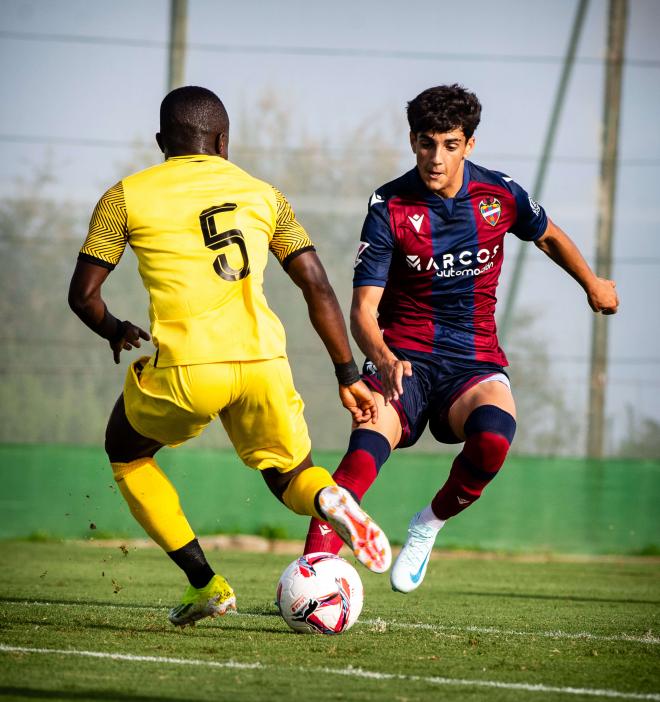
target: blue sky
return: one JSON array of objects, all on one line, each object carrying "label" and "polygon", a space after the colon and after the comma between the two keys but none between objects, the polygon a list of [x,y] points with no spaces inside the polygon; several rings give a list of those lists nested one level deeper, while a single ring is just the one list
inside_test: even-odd
[{"label": "blue sky", "polygon": [[[377,130],[406,159],[405,103],[424,88],[444,82],[461,82],[478,94],[485,108],[472,160],[508,173],[530,188],[577,3],[573,0],[503,0],[498,3],[475,0],[462,8],[455,2],[300,2],[296,1],[223,3],[206,0],[189,0],[187,83],[206,85],[221,95],[231,115],[247,114],[267,91],[287,103],[294,128],[288,146],[300,146],[306,134],[332,148],[359,126]],[[149,143],[157,127],[158,106],[165,90],[169,3],[164,0],[140,0],[99,3],[82,0],[3,0],[0,16],[0,92],[4,109],[0,115],[0,194],[12,193],[17,177],[26,177],[47,159],[56,164],[57,180],[43,193],[88,210],[132,155],[131,142]],[[660,174],[660,1],[631,0],[627,34],[613,269],[622,298],[622,310],[610,324],[611,365],[607,407],[615,426],[624,423],[626,403],[660,421],[660,362],[657,302],[660,298],[660,244],[657,184]],[[593,257],[597,215],[597,184],[607,6],[605,0],[591,0],[542,202],[553,219],[572,235],[589,259]],[[533,250],[525,277],[521,297],[539,316],[541,327],[558,358],[558,369],[577,407],[584,405],[591,317],[582,293],[569,278]],[[510,246],[500,299],[504,296],[516,246]],[[362,200],[370,193],[355,193]]]}]

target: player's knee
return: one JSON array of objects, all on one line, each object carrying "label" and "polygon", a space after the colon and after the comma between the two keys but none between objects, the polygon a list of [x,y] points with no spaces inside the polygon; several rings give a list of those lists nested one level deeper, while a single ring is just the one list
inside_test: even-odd
[{"label": "player's knee", "polygon": [[123,394],[117,401],[110,416],[106,429],[104,448],[111,463],[121,462],[127,463],[140,458],[153,457],[163,444],[140,434],[131,426],[126,416]]},{"label": "player's knee", "polygon": [[116,426],[111,419],[106,429],[104,446],[107,457],[111,463],[127,463],[142,457],[141,452],[136,450],[126,442],[124,435],[118,431]]},{"label": "player's knee", "polygon": [[311,451],[298,465],[289,470],[283,472],[276,468],[267,468],[259,470],[261,475],[269,489],[272,493],[280,502],[285,503],[284,494],[289,487],[290,483],[303,471],[313,466],[312,460]]},{"label": "player's knee", "polygon": [[108,432],[106,431],[105,441],[104,446],[105,451],[108,458],[111,463],[115,462],[119,462],[119,455],[116,447],[111,436],[108,436]]},{"label": "player's knee", "polygon": [[126,461],[126,453],[123,438],[125,433],[122,429],[124,425],[128,423],[126,418],[123,394],[121,394],[114,406],[107,423],[105,434],[105,440],[104,445],[105,451],[111,463],[116,462],[128,462],[135,457],[131,456]]},{"label": "player's knee", "polygon": [[469,416],[464,426],[466,441],[463,452],[470,463],[489,473],[494,473],[502,466],[514,437],[517,423],[511,414],[494,405],[482,405],[475,409]]},{"label": "player's knee", "polygon": [[270,491],[280,502],[284,503],[283,494],[288,487],[293,477],[297,474],[295,470],[286,473],[282,473],[276,468],[268,468],[260,470],[260,473]]},{"label": "player's knee", "polygon": [[127,463],[139,459],[153,457],[163,445],[154,440],[138,435],[127,437],[125,433],[117,431],[110,423],[106,431],[104,446],[107,457],[111,463]]},{"label": "player's knee", "polygon": [[117,433],[113,428],[112,422],[109,422],[106,428],[104,446],[106,454],[110,462],[120,462],[124,458],[126,453],[123,449]]}]

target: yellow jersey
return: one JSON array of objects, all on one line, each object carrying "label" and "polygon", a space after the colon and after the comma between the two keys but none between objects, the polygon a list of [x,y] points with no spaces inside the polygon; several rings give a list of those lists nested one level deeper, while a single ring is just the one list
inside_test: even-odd
[{"label": "yellow jersey", "polygon": [[284,196],[272,186],[253,177],[232,163],[218,156],[190,155],[169,158],[163,163],[127,177],[108,190],[98,202],[91,219],[88,235],[78,257],[111,269],[115,267],[128,243],[137,256],[139,272],[150,299],[151,335],[157,350],[155,363],[160,367],[231,361],[259,360],[285,356],[285,333],[280,321],[268,305],[263,290],[263,276],[270,249],[285,269],[294,256],[315,248]]}]

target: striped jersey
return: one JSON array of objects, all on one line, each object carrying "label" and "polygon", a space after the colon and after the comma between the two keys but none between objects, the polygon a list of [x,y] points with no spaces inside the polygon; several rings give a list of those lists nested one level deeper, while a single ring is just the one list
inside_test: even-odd
[{"label": "striped jersey", "polygon": [[498,342],[495,321],[496,291],[503,260],[505,233],[510,232],[524,241],[534,241],[543,235],[548,225],[545,210],[508,176],[465,161],[462,187],[454,198],[444,199],[427,189],[416,168],[376,190],[370,200],[355,263],[353,287],[376,286],[385,288],[379,307],[379,322],[386,343],[392,346],[442,356],[492,362],[502,366],[509,364]]},{"label": "striped jersey", "polygon": [[108,190],[98,202],[91,219],[88,235],[78,257],[110,269],[115,268],[127,244],[133,249],[138,261],[138,270],[148,294],[152,338],[157,350],[156,365],[166,366],[233,361],[259,360],[285,356],[285,333],[280,321],[268,305],[263,290],[263,276],[270,250],[285,268],[296,255],[315,248],[283,195],[270,185],[253,177],[225,159],[209,155],[192,155],[169,158],[163,163],[127,177]]}]

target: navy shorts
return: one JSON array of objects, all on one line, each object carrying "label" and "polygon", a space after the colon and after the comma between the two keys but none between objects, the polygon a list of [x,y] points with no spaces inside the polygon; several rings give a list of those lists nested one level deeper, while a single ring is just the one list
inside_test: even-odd
[{"label": "navy shorts", "polygon": [[[397,448],[402,448],[414,445],[422,434],[427,424],[435,439],[443,443],[458,443],[462,442],[451,429],[448,422],[449,409],[455,400],[469,388],[488,377],[498,373],[506,374],[502,367],[494,363],[464,359],[439,358],[418,352],[396,348],[390,348],[399,359],[411,362],[413,373],[411,377],[403,376],[403,393],[399,399],[391,403],[399,416],[402,428],[402,436]],[[373,363],[367,360],[364,365],[362,379],[371,389],[382,394],[382,386],[379,372]]]}]

